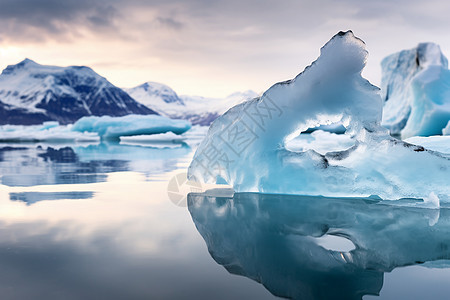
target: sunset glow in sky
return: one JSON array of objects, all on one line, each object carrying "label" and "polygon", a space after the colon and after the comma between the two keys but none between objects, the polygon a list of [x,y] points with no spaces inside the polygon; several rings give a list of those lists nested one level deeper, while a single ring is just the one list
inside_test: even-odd
[{"label": "sunset glow in sky", "polygon": [[166,83],[180,94],[223,97],[233,92],[251,89],[260,93],[276,82],[292,78],[318,57],[320,47],[339,31],[352,29],[356,35],[366,42],[369,52],[369,60],[364,75],[375,84],[379,84],[381,70],[379,64],[384,56],[402,49],[411,48],[420,42],[432,41],[439,44],[445,55],[450,54],[450,39],[449,24],[450,2],[434,0],[425,2],[416,0],[380,1],[342,0],[305,1],[291,0],[282,1],[250,0],[246,1],[186,0],[162,0],[148,1],[140,0],[0,0],[0,68],[17,63],[27,57],[39,63],[64,66],[73,65],[87,65],[120,87],[132,87],[147,81]]}]

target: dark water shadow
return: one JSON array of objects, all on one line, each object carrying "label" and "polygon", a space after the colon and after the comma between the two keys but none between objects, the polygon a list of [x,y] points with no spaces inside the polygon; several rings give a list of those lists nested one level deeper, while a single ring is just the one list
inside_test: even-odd
[{"label": "dark water shadow", "polygon": [[[450,258],[450,209],[433,210],[420,208],[395,206],[374,200],[364,199],[342,199],[319,197],[272,195],[242,193],[229,197],[218,197],[205,194],[188,194],[188,207],[196,227],[203,238],[213,259],[230,273],[245,276],[262,284],[273,294],[280,297],[299,299],[361,299],[365,295],[378,295],[383,286],[384,273],[399,267],[433,262],[433,267],[446,267]],[[334,247],[324,246],[323,240],[332,237],[352,244],[352,249],[340,250],[338,244]]]}]

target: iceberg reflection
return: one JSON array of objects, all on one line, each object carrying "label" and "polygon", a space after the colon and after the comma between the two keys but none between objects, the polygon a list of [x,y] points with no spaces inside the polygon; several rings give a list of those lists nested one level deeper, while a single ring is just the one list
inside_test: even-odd
[{"label": "iceberg reflection", "polygon": [[[383,285],[383,274],[398,267],[433,262],[425,265],[432,267],[447,267],[450,256],[450,209],[435,210],[404,206],[396,206],[379,201],[367,199],[344,199],[304,196],[290,196],[244,193],[235,194],[231,197],[213,196],[205,194],[188,194],[188,207],[196,227],[203,238],[213,259],[231,273],[245,276],[263,284],[272,294],[282,297],[300,299],[360,299],[365,295],[378,295]],[[323,243],[333,236],[354,245],[351,250],[341,250],[339,244],[329,248]]]},{"label": "iceberg reflection", "polygon": [[124,145],[116,143],[102,143],[96,145],[80,146],[76,144],[57,146],[50,145],[38,146],[31,144],[19,144],[19,146],[10,146],[0,147],[0,184],[8,186],[27,186],[61,184],[82,184],[104,182],[107,178],[107,174],[113,172],[123,172],[130,171],[141,172],[147,176],[156,175],[176,169],[179,162],[190,154],[192,150],[189,146],[183,143],[175,144],[171,147]]},{"label": "iceberg reflection", "polygon": [[10,193],[10,201],[20,201],[24,202],[28,205],[31,205],[35,203],[40,201],[55,200],[63,200],[61,199],[69,200],[90,199],[94,197],[94,192],[77,192],[71,191],[73,192],[28,192],[14,193]]}]

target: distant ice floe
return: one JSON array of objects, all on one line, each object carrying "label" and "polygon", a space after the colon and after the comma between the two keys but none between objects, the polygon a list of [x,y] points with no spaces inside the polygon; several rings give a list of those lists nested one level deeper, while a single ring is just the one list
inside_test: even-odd
[{"label": "distant ice floe", "polygon": [[96,133],[90,132],[91,133],[72,131],[71,129],[73,125],[61,126],[56,122],[46,122],[41,125],[23,126],[25,125],[6,125],[0,126],[0,142],[43,142],[56,143],[79,142],[99,142],[99,137]]},{"label": "distant ice floe", "polygon": [[171,132],[163,133],[162,134],[144,135],[128,136],[120,137],[120,143],[128,145],[145,145],[150,144],[154,147],[177,147],[181,144],[187,144],[191,146],[195,146],[199,144],[202,140],[206,134],[208,127],[204,126],[195,125],[186,132],[180,135],[175,134]]},{"label": "distant ice floe", "polygon": [[83,117],[72,125],[61,126],[56,122],[46,122],[41,125],[26,126],[18,125],[8,125],[0,126],[0,141],[5,142],[39,142],[43,141],[50,142],[96,142],[103,140],[119,141],[120,137],[124,137],[138,135],[151,135],[162,134],[170,132],[174,135],[179,135],[189,130],[191,126],[189,122],[184,120],[172,120],[165,117],[154,115],[129,115],[121,117],[111,117],[107,116],[97,117]]},{"label": "distant ice floe", "polygon": [[[443,154],[427,150],[422,147],[403,142],[390,136],[387,130],[381,126],[383,102],[378,89],[360,75],[368,58],[364,42],[354,36],[352,31],[338,33],[323,47],[319,58],[294,79],[274,85],[260,97],[235,106],[213,122],[206,137],[199,146],[188,170],[190,179],[211,183],[228,183],[238,192],[255,192],[285,194],[317,195],[343,197],[376,195],[386,200],[405,198],[419,198],[439,207],[439,201],[450,201],[450,160]],[[289,142],[306,129],[341,122],[347,129],[346,134],[352,141],[347,149],[321,153],[312,149],[296,151],[289,150]]]},{"label": "distant ice floe", "polygon": [[439,135],[450,120],[450,72],[447,59],[442,53],[438,45],[431,43],[422,43],[415,48],[399,52],[386,57],[382,62],[382,97],[385,102],[384,107],[382,123],[393,134],[397,134],[404,138],[415,136],[424,136]]},{"label": "distant ice floe", "polygon": [[75,123],[71,129],[72,131],[85,132],[96,132],[102,139],[111,140],[119,140],[120,137],[140,135],[144,135],[159,134],[168,132],[172,132],[176,134],[182,134],[191,128],[191,124],[187,121],[183,120],[175,120],[160,116],[154,115],[129,115],[121,117],[111,117],[107,116],[97,117],[83,117]]}]

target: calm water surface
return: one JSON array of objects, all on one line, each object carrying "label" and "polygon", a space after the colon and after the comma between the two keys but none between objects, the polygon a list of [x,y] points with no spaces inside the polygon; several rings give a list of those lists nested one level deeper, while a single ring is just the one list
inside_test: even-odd
[{"label": "calm water surface", "polygon": [[129,145],[114,144],[86,145],[0,144],[0,294],[2,299],[272,299],[279,297],[306,299],[446,299],[450,293],[450,209],[432,210],[388,204],[373,200],[246,194],[233,194],[227,189],[202,191],[211,187],[183,185],[183,175],[195,149],[195,143]]}]

